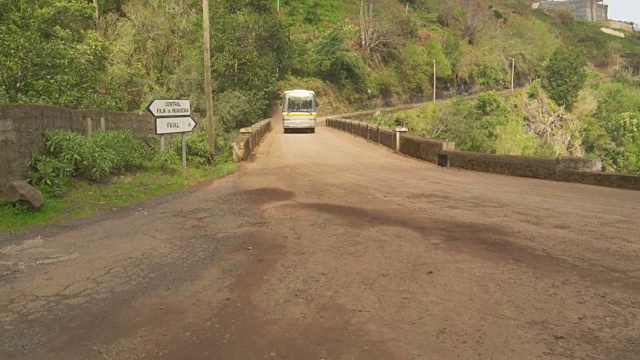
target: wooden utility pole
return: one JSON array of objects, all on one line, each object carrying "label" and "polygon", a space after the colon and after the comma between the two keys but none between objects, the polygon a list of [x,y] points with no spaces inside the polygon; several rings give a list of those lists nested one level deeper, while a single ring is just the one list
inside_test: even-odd
[{"label": "wooden utility pole", "polygon": [[98,0],[93,0],[94,7],[95,7],[96,27],[96,32],[99,33],[99,13]]},{"label": "wooden utility pole", "polygon": [[215,126],[213,116],[212,82],[211,77],[210,31],[209,4],[209,0],[203,0],[203,19],[204,63],[205,89],[206,113],[206,120],[208,131],[208,141],[209,147],[212,152],[215,152]]}]

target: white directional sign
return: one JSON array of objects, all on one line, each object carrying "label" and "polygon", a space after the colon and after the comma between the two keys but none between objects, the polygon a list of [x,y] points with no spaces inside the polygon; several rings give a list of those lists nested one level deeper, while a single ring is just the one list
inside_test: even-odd
[{"label": "white directional sign", "polygon": [[152,102],[147,106],[148,111],[156,117],[161,117],[190,116],[191,114],[190,100],[163,100],[157,99]]},{"label": "white directional sign", "polygon": [[190,117],[163,117],[159,118],[156,118],[156,134],[161,135],[166,134],[191,132],[195,128],[197,124],[195,120]]}]

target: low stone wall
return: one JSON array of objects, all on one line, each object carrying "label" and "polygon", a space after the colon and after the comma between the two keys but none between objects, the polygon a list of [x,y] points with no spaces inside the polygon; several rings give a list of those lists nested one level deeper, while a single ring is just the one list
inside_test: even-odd
[{"label": "low stone wall", "polygon": [[557,173],[554,180],[559,181],[585,184],[599,186],[603,186],[615,188],[634,190],[640,190],[640,176],[624,174],[597,172],[585,172],[563,171]]},{"label": "low stone wall", "polygon": [[625,31],[632,32],[635,30],[634,29],[633,25],[629,23],[612,20],[602,20],[598,22],[604,26],[614,29],[624,30]]},{"label": "low stone wall", "polygon": [[394,131],[386,127],[370,124],[366,122],[346,119],[331,118],[327,118],[326,121],[327,126],[332,127],[380,144],[394,150],[396,146],[396,139]]},{"label": "low stone wall", "polygon": [[255,124],[250,127],[241,129],[240,134],[234,141],[233,146],[233,158],[235,162],[247,161],[253,151],[260,143],[265,136],[272,130],[271,119],[266,119]]},{"label": "low stone wall", "polygon": [[[595,159],[568,157],[560,157],[555,159],[499,155],[460,151],[455,151],[455,143],[428,139],[408,134],[401,134],[400,139],[400,153],[443,166],[507,175],[585,184],[618,188],[640,190],[640,176],[609,173],[602,172],[602,163],[600,159]],[[384,146],[395,150],[396,133],[391,129],[358,121],[340,118],[328,118],[326,122],[327,126],[348,132]]]},{"label": "low stone wall", "polygon": [[477,171],[543,179],[555,179],[558,172],[576,172],[597,171],[603,167],[599,159],[588,159],[570,158],[562,157],[553,159],[517,156],[497,155],[462,151],[449,150],[441,152],[441,155],[446,155],[448,162],[448,166]]},{"label": "low stone wall", "polygon": [[455,145],[454,143],[427,139],[412,135],[404,135],[401,137],[400,148],[400,152],[407,155],[433,163],[438,163],[438,156],[444,151],[454,149]]},{"label": "low stone wall", "polygon": [[129,129],[137,139],[143,139],[155,133],[155,126],[153,118],[150,114],[140,113],[111,112],[96,110],[75,110],[56,106],[42,105],[0,105],[0,149],[3,153],[0,157],[0,185],[26,178],[32,154],[42,154],[46,150],[43,140],[43,134],[45,130],[61,129],[76,131],[84,134],[88,134],[98,129],[112,130]]}]

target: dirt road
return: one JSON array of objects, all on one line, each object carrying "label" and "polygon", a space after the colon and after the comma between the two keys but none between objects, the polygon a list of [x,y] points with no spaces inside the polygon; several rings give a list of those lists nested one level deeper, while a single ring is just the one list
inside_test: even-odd
[{"label": "dirt road", "polygon": [[0,359],[503,359],[640,359],[640,192],[510,177],[441,168],[401,156],[336,130],[320,127],[315,134],[286,134],[276,125],[251,162],[245,163],[237,174],[188,192],[58,226],[41,229],[20,237],[0,239]]}]

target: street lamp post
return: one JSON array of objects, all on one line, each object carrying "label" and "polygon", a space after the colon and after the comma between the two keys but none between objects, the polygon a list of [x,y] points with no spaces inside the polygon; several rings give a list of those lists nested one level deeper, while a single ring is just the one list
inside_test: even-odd
[{"label": "street lamp post", "polygon": [[511,58],[512,62],[511,77],[511,90],[513,93],[514,89],[514,81],[515,63],[515,59],[513,58]]},{"label": "street lamp post", "polygon": [[436,99],[436,61],[434,58],[433,63],[433,100],[435,103]]}]

